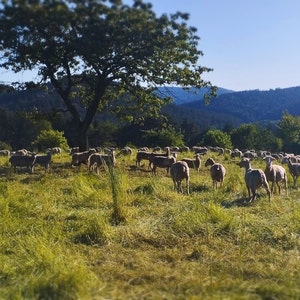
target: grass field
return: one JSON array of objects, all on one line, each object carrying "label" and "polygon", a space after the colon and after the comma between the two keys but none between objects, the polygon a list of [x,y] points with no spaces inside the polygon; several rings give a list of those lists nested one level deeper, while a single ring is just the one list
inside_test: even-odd
[{"label": "grass field", "polygon": [[[211,154],[204,156],[199,174],[191,169],[190,195],[175,193],[170,177],[160,168],[156,177],[145,167],[135,168],[135,156],[118,159],[117,167],[110,172],[104,170],[98,175],[87,172],[86,165],[79,169],[70,167],[70,157],[66,154],[62,157],[55,157],[48,173],[38,166],[33,174],[29,174],[20,169],[16,175],[10,168],[7,158],[0,158],[0,299],[225,299],[300,299],[300,191],[292,185],[292,179],[289,174],[288,195],[283,189],[281,195],[276,192],[269,203],[265,190],[261,189],[257,200],[249,206],[246,202],[247,192],[244,181],[244,170],[239,168],[230,158]],[[227,168],[227,174],[223,187],[213,191],[208,168],[204,167],[205,159],[210,155]],[[252,162],[252,166],[264,168],[264,162],[257,160]]]}]

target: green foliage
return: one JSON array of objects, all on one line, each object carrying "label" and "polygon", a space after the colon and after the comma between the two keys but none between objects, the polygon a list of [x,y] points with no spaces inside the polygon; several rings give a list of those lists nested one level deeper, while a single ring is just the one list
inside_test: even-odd
[{"label": "green foliage", "polygon": [[224,148],[232,149],[232,145],[230,135],[221,131],[222,130],[211,130],[213,129],[209,130],[204,134],[202,144],[206,145],[223,147]]},{"label": "green foliage", "polygon": [[160,130],[153,130],[145,131],[142,138],[144,144],[148,145],[152,147],[159,145],[162,147],[173,145],[179,146],[183,146],[184,144],[183,135],[181,132],[174,130],[176,129],[171,126],[167,126],[169,127],[163,128]]},{"label": "green foliage", "polygon": [[56,130],[45,130],[41,131],[37,138],[33,141],[32,145],[38,149],[40,151],[44,151],[49,148],[57,147],[61,147],[62,149],[67,150],[68,148],[67,140],[64,138],[63,133]]},{"label": "green foliage", "polygon": [[3,150],[12,150],[11,146],[9,145],[5,142],[0,141],[0,149]]},{"label": "green foliage", "polygon": [[280,136],[283,140],[283,141],[287,148],[291,149],[291,151],[299,150],[300,148],[300,117],[298,116],[293,116],[288,113],[289,112],[284,112],[282,118],[278,123],[278,128]]},{"label": "green foliage", "polygon": [[[118,117],[138,121],[150,116],[157,117],[162,106],[171,100],[167,97],[157,97],[153,92],[155,86],[168,84],[199,88],[204,87],[208,88],[207,95],[214,95],[216,90],[209,81],[203,81],[202,74],[213,69],[197,65],[202,53],[198,48],[199,38],[196,34],[196,29],[187,25],[188,15],[178,12],[170,16],[156,16],[151,5],[140,1],[135,1],[132,6],[126,5],[121,1],[113,1],[113,5],[104,1],[73,0],[69,1],[36,1],[32,2],[4,1],[0,13],[1,67],[17,71],[36,68],[43,81],[50,80],[52,84],[65,103],[72,117],[72,123],[77,133],[72,142],[86,148],[86,135],[97,111],[110,110]],[[86,110],[78,107],[78,98]]]}]

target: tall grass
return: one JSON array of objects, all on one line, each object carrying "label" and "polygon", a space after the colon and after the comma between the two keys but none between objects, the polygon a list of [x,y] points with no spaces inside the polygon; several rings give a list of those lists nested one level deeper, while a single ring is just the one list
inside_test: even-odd
[{"label": "tall grass", "polygon": [[[134,158],[120,159],[116,168],[103,170],[97,175],[88,172],[86,168],[76,169],[69,168],[69,156],[55,157],[49,174],[38,168],[34,174],[28,174],[21,170],[16,174],[10,170],[5,158],[0,158],[0,299],[243,299],[300,299],[299,259],[300,243],[300,192],[290,184],[289,196],[274,194],[270,203],[264,190],[259,190],[259,198],[250,206],[245,202],[247,194],[244,182],[244,172],[233,162],[220,156],[214,158],[226,166],[227,174],[223,187],[217,190],[213,190],[208,168],[202,167],[199,174],[191,170],[191,195],[180,194],[174,191],[172,181],[162,169],[155,178],[146,168],[135,168]],[[253,161],[255,167],[264,167],[263,161]]]}]

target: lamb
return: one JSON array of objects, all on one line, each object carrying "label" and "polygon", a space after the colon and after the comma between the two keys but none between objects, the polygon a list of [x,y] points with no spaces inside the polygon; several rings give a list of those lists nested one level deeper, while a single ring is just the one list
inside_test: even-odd
[{"label": "lamb", "polygon": [[269,155],[266,155],[264,159],[266,163],[266,167],[264,172],[266,176],[267,180],[272,182],[271,191],[272,195],[274,192],[274,184],[276,183],[280,195],[281,189],[279,183],[279,182],[283,181],[284,183],[285,189],[287,193],[287,176],[286,171],[282,166],[274,164],[272,164],[272,161],[276,160],[275,158]]},{"label": "lamb", "polygon": [[[249,199],[249,203],[250,203],[255,200],[256,196],[256,191],[259,187],[264,186],[264,187],[267,192],[269,200],[270,202],[271,197],[271,193],[267,179],[265,173],[260,169],[253,169],[251,168],[250,159],[248,158],[242,158],[240,162],[236,164],[241,168],[244,167],[245,169],[245,181],[248,192]],[[250,195],[250,190],[252,194],[252,196],[250,196]]]},{"label": "lamb", "polygon": [[115,150],[111,151],[111,154],[106,154],[94,153],[89,156],[88,161],[88,169],[90,172],[96,168],[96,172],[99,176],[99,170],[102,165],[111,166],[115,167],[114,166],[116,165]]},{"label": "lamb", "polygon": [[208,158],[205,163],[205,167],[210,166],[210,172],[213,183],[213,188],[218,188],[218,182],[220,182],[220,186],[222,186],[226,173],[226,171],[225,167],[221,164],[220,163],[216,163],[212,158]]},{"label": "lamb", "polygon": [[300,163],[298,163],[292,162],[292,158],[288,156],[284,156],[286,157],[283,157],[281,162],[284,164],[287,162],[290,173],[291,174],[293,178],[293,182],[295,187],[297,186],[297,179],[300,175]]},{"label": "lamb", "polygon": [[180,161],[173,163],[170,168],[170,174],[174,184],[174,190],[178,189],[177,190],[177,191],[183,193],[182,185],[182,181],[185,179],[186,180],[186,184],[187,194],[189,194],[189,182],[190,178],[189,167],[187,163],[183,161]]},{"label": "lamb", "polygon": [[156,174],[156,170],[158,167],[161,168],[165,168],[168,175],[170,167],[176,162],[176,158],[173,154],[173,156],[167,156],[169,157],[163,156],[156,156],[152,157],[150,161],[150,165],[152,165],[152,172],[155,176]]},{"label": "lamb", "polygon": [[9,162],[11,163],[11,167],[13,167],[15,172],[16,172],[16,167],[26,167],[28,171],[28,172],[33,173],[34,171],[34,166],[36,158],[36,156],[35,154],[31,155],[21,155],[15,154],[10,157]]},{"label": "lamb", "polygon": [[73,152],[71,164],[73,166],[80,166],[83,162],[83,164],[87,164],[88,163],[88,159],[91,154],[96,153],[96,149],[92,148],[87,151],[74,153]]},{"label": "lamb", "polygon": [[52,153],[51,151],[47,151],[49,152],[45,155],[36,155],[36,159],[35,160],[34,165],[40,165],[44,167],[46,171],[50,169],[49,168],[52,158]]},{"label": "lamb", "polygon": [[187,158],[180,159],[182,160],[180,161],[184,161],[188,164],[189,168],[195,168],[198,174],[201,166],[201,162],[200,155],[198,152],[195,156],[195,159]]}]

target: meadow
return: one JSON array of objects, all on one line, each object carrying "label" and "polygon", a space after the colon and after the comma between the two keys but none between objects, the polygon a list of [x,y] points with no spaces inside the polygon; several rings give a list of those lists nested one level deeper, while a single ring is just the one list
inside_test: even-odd
[{"label": "meadow", "polygon": [[[200,172],[191,169],[190,195],[180,194],[173,190],[172,179],[160,168],[156,177],[152,175],[145,162],[142,168],[135,167],[135,154],[131,157],[119,157],[114,170],[102,170],[99,175],[88,172],[86,166],[71,168],[69,155],[55,156],[48,173],[38,166],[32,175],[20,170],[16,173],[11,169],[7,158],[0,157],[0,299],[162,299],[252,299],[300,299],[300,191],[293,186],[291,177],[288,172],[289,186],[287,195],[283,188],[280,196],[276,190],[269,203],[265,190],[260,188],[257,200],[250,205],[246,202],[247,192],[244,180],[244,170],[235,165],[239,160],[210,153],[203,157]],[[209,170],[203,165],[208,155],[225,165],[227,173],[223,186],[217,190],[213,190]],[[254,160],[252,166],[264,169],[265,163],[261,160]],[[192,153],[179,155],[178,159],[184,156],[193,157]]]}]

